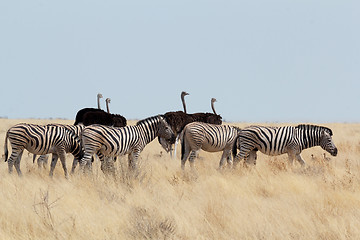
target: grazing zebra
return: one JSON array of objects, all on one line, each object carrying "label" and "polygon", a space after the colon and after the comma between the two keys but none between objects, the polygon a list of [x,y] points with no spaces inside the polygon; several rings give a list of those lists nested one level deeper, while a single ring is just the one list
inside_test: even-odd
[{"label": "grazing zebra", "polygon": [[[75,125],[57,124],[49,124],[46,126],[56,126],[63,127],[72,132],[80,139],[81,137],[82,130],[84,129],[84,125],[80,123],[81,124]],[[47,163],[48,158],[47,155],[42,155],[37,159],[37,163],[39,168],[44,167],[45,169],[45,166]],[[74,172],[75,167],[76,169],[77,164],[80,159],[74,158],[71,172]],[[57,158],[52,160],[55,161],[51,163],[51,167],[54,169],[57,163]],[[34,154],[33,158],[33,162],[35,162],[36,154]]]},{"label": "grazing zebra", "polygon": [[231,151],[235,140],[238,135],[239,129],[235,127],[227,125],[219,125],[211,124],[200,122],[194,122],[186,125],[183,131],[181,155],[181,166],[183,170],[187,159],[189,157],[190,166],[193,167],[193,163],[196,156],[196,152],[201,149],[208,152],[214,152],[223,151],[219,165],[220,169],[224,163],[225,159],[227,159],[228,164],[231,165]]},{"label": "grazing zebra", "polygon": [[[115,156],[128,154],[129,167],[132,169],[136,169],[136,162],[143,148],[154,139],[159,136],[171,142],[175,142],[175,136],[169,125],[165,120],[162,115],[158,116],[150,117],[140,121],[134,126],[128,126],[119,128],[100,125],[92,125],[84,128],[82,135],[82,142],[84,149],[84,156],[79,163],[83,171],[84,169],[84,165],[89,162],[92,155],[97,154],[102,162],[107,157],[115,157]],[[113,169],[110,170],[114,173]]]},{"label": "grazing zebra", "polygon": [[[290,126],[280,127],[274,127],[252,126],[242,129],[233,147],[234,165],[238,163],[242,159],[246,159],[246,162],[252,164],[256,165],[256,151],[258,150],[265,154],[273,156],[287,153],[289,161],[292,165],[294,157],[303,167],[305,163],[300,154],[303,149],[305,149],[316,146],[320,146],[332,155],[337,156],[337,149],[332,140],[332,130],[326,127],[311,125],[299,125],[295,127]],[[238,154],[236,149],[240,150]]]},{"label": "grazing zebra", "polygon": [[[76,159],[81,159],[83,153],[80,140],[73,132],[61,126],[53,125],[41,125],[21,123],[12,127],[7,131],[4,145],[5,155],[5,161],[8,159],[8,167],[9,173],[12,173],[14,164],[18,175],[22,175],[20,168],[20,162],[23,151],[25,149],[31,153],[41,155],[51,153],[53,154],[50,175],[52,177],[55,165],[59,156],[64,170],[66,178],[68,175],[65,160],[65,154],[69,152],[73,154]],[[8,151],[7,140],[9,139],[12,149],[12,153],[9,159],[8,158]]]}]

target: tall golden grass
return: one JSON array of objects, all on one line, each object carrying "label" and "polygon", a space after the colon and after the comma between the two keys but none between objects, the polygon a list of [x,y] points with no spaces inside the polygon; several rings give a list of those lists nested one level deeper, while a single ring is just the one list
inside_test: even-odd
[{"label": "tall golden grass", "polygon": [[[162,149],[156,140],[149,144],[142,153],[139,165],[139,172],[132,177],[127,170],[127,157],[120,157],[116,163],[117,180],[106,178],[102,173],[98,162],[95,162],[92,176],[73,175],[66,181],[59,162],[52,179],[48,175],[49,170],[39,169],[32,162],[32,155],[25,152],[21,162],[23,177],[18,177],[16,172],[9,176],[6,163],[0,164],[0,239],[358,239],[360,235],[360,169],[359,165],[360,149],[360,124],[323,124],[333,129],[334,139],[340,153],[329,161],[323,159],[323,151],[319,146],[304,151],[302,155],[308,165],[303,169],[297,164],[292,167],[288,166],[286,155],[269,157],[259,153],[256,169],[245,168],[217,170],[221,153],[200,152],[200,157],[195,160],[196,170],[190,170],[188,163],[184,171],[180,171],[180,159],[172,160]],[[6,129],[19,122],[38,123],[43,124],[52,122],[72,124],[70,120],[16,120],[0,119],[0,145],[3,147]],[[251,124],[246,123],[232,124],[243,128]],[[67,157],[67,165],[71,166],[72,155]]]}]

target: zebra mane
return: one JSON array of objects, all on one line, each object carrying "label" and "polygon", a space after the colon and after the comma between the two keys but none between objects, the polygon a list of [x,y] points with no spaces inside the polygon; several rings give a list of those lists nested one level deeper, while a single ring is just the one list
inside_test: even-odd
[{"label": "zebra mane", "polygon": [[143,123],[159,119],[159,117],[163,118],[165,116],[161,115],[157,115],[155,116],[149,117],[145,119],[141,120],[139,120],[136,124],[137,126],[143,124]]},{"label": "zebra mane", "polygon": [[232,127],[238,131],[239,133],[242,129],[240,127],[234,126],[230,126]]},{"label": "zebra mane", "polygon": [[303,130],[309,129],[313,129],[317,130],[324,131],[328,132],[332,137],[333,133],[331,129],[326,127],[315,125],[305,124],[301,124],[295,127],[295,128]]}]

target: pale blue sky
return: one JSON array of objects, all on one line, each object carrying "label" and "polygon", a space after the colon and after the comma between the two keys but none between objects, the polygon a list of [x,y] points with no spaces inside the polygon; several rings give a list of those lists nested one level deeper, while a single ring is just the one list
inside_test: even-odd
[{"label": "pale blue sky", "polygon": [[186,97],[188,112],[211,112],[210,98],[217,97],[216,110],[226,121],[271,122],[360,122],[360,1],[304,0],[269,1],[265,0],[207,1],[185,0],[177,1],[167,0],[161,1],[137,0],[126,1],[116,0],[98,1],[0,0],[0,71],[1,91],[0,117],[17,118],[62,118],[73,119],[79,109],[86,107],[96,107],[96,96],[98,92],[112,99],[110,107],[112,112],[121,114],[129,119],[140,119],[169,111],[182,110],[180,93],[183,89],[191,94]]}]

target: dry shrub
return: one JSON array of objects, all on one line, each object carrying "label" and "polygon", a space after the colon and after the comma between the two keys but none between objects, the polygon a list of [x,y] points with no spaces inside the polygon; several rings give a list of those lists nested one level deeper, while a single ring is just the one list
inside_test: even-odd
[{"label": "dry shrub", "polygon": [[115,162],[118,163],[114,165],[115,178],[115,182],[124,186],[126,186],[129,191],[130,191],[136,186],[140,185],[144,187],[148,186],[150,183],[152,175],[151,167],[148,167],[146,163],[140,160],[142,159],[140,157],[137,164],[137,169],[135,170],[130,170],[128,166],[127,156],[126,155],[126,160],[124,156],[122,159],[119,159]]},{"label": "dry shrub", "polygon": [[271,172],[273,172],[275,175],[281,172],[285,172],[288,171],[289,167],[289,165],[288,161],[283,159],[284,158],[273,157],[266,161],[266,163]]},{"label": "dry shrub", "polygon": [[[50,200],[49,189],[45,190],[40,189],[39,194],[34,196],[34,200],[33,209],[36,215],[39,217],[40,221],[43,225],[47,229],[52,233],[55,239],[71,239],[71,234],[75,229],[76,224],[75,223],[75,217],[71,216],[65,219],[60,220],[53,214],[53,210],[57,205],[61,198],[59,197],[54,200]],[[65,224],[71,225],[72,231],[66,232],[61,231],[60,226]]]},{"label": "dry shrub", "polygon": [[176,235],[176,225],[174,221],[170,218],[166,217],[161,217],[155,210],[151,210],[141,207],[136,207],[131,210],[130,220],[129,218],[131,227],[127,231],[129,236],[133,239],[175,239]]}]

